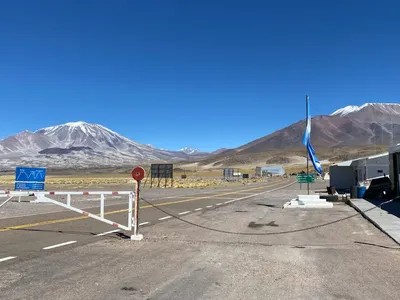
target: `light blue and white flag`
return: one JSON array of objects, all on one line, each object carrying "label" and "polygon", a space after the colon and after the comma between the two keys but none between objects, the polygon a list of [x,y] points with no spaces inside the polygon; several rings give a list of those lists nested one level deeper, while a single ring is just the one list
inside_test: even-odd
[{"label": "light blue and white flag", "polygon": [[309,157],[312,162],[313,165],[315,170],[321,175],[323,171],[321,164],[317,157],[314,149],[311,143],[311,123],[310,110],[309,106],[308,95],[306,100],[307,110],[307,117],[306,115],[307,121],[306,128],[303,137],[302,143],[306,146]]}]

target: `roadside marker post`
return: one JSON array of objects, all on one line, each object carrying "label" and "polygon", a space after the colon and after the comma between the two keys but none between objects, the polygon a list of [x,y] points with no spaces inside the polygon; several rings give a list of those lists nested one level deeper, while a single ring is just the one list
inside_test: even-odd
[{"label": "roadside marker post", "polygon": [[134,240],[139,241],[143,239],[143,235],[138,233],[139,223],[139,210],[140,190],[140,185],[141,181],[145,176],[145,171],[142,167],[138,166],[133,169],[131,173],[133,178],[136,182],[135,202],[134,204],[135,208],[134,215],[134,233],[131,237],[131,240]]}]

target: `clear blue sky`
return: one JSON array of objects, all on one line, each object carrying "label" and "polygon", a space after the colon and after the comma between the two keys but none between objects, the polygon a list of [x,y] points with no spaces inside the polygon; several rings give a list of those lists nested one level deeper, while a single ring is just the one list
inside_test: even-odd
[{"label": "clear blue sky", "polygon": [[102,124],[136,141],[170,149],[190,146],[209,151],[222,147],[235,147],[284,127],[304,117],[304,95],[310,96],[312,114],[328,114],[343,106],[368,102],[399,102],[400,62],[400,5],[395,1],[233,1],[144,0],[86,1],[34,1],[2,0],[0,12],[0,91],[1,106],[0,139],[26,129],[35,130],[42,127],[80,120]]}]

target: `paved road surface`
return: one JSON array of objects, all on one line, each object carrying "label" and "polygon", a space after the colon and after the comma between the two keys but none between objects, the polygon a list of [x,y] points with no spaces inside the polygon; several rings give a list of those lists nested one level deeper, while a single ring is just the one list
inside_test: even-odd
[{"label": "paved road surface", "polygon": [[[254,186],[255,190],[237,189],[234,194],[219,196],[224,199],[196,198],[192,196],[190,201],[171,204],[165,203],[189,199],[184,197],[157,201],[174,214],[192,211],[181,216],[187,223],[176,219],[158,220],[166,216],[150,208],[143,209],[143,221],[147,220],[152,223],[142,227],[145,238],[142,242],[134,242],[118,238],[114,234],[97,237],[92,235],[111,229],[106,226],[102,229],[87,219],[0,232],[2,248],[10,241],[14,246],[7,246],[4,255],[18,257],[0,263],[0,298],[5,299],[228,299],[399,299],[400,251],[398,245],[363,218],[352,208],[342,203],[337,204],[331,209],[281,209],[283,203],[299,193],[295,185],[268,193],[257,194],[275,187]],[[76,241],[76,243],[47,250],[41,249],[57,242]],[[250,192],[258,195],[230,203],[224,203],[230,196],[240,198],[250,196]],[[12,233],[22,236],[12,238]],[[38,228],[42,231],[27,231]],[[205,209],[212,204],[213,209]]]},{"label": "paved road surface", "polygon": [[[42,255],[48,255],[48,250],[57,251],[63,251],[62,247],[76,247],[81,245],[95,242],[109,234],[118,237],[115,233],[130,235],[130,232],[124,232],[106,224],[66,210],[61,212],[45,214],[39,214],[15,218],[0,219],[0,260],[10,257],[20,260],[30,259]],[[204,210],[211,210],[223,205],[227,205],[235,201],[247,198],[262,191],[275,189],[284,186],[290,185],[292,181],[285,179],[269,183],[244,186],[227,189],[206,191],[202,190],[196,193],[186,194],[184,190],[180,195],[174,190],[164,190],[164,197],[153,198],[155,193],[147,190],[142,193],[143,198],[156,204],[173,215],[180,216]],[[147,203],[142,201],[140,213],[140,226],[147,226],[170,219],[172,217],[152,207]],[[128,221],[127,203],[105,207],[106,217],[115,222],[126,225]],[[95,208],[87,210],[94,213],[99,213],[99,208]],[[62,246],[49,249],[43,248],[58,246]],[[49,204],[34,204],[39,206]],[[17,204],[23,206],[25,202]]]}]

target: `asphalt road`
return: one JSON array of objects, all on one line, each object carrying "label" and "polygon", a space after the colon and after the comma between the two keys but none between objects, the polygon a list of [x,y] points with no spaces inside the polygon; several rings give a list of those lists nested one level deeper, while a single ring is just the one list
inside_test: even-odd
[{"label": "asphalt road", "polygon": [[[114,233],[100,236],[95,235],[113,229],[95,221],[86,219],[50,220],[43,215],[39,217],[45,224],[36,226],[20,225],[20,229],[4,230],[0,233],[3,257],[17,257],[0,262],[0,299],[7,299],[178,299],[393,299],[398,299],[398,292],[400,268],[400,247],[357,213],[354,209],[343,203],[337,203],[331,209],[282,209],[282,204],[301,192],[296,184],[284,187],[288,183],[282,182],[269,185],[256,185],[228,190],[201,190],[198,195],[188,195],[186,191],[173,191],[173,195],[167,195],[167,191],[161,191],[165,199],[160,199],[153,191],[144,196],[185,221],[172,218],[159,220],[167,216],[143,203],[141,222],[151,222],[140,227],[145,239],[139,242],[126,240]],[[59,243],[63,244],[73,241],[77,242],[50,249],[42,249]],[[116,213],[108,215],[118,220],[123,214]],[[72,215],[62,213],[58,219],[68,218]],[[119,210],[121,206],[114,206],[108,211]]]},{"label": "asphalt road", "polygon": [[[132,233],[119,230],[112,226],[70,211],[65,210],[58,212],[35,214],[22,217],[0,219],[0,268],[13,263],[17,260],[24,260],[47,255],[49,251],[53,252],[62,251],[66,248],[78,247],[82,245],[95,242],[100,239],[110,236],[117,238],[126,238]],[[267,190],[271,190],[289,185],[294,181],[283,179],[267,183],[212,190],[201,190],[189,193],[185,191],[167,190],[162,190],[163,197],[159,194],[160,190],[144,190],[141,195],[143,199],[155,204],[167,212],[168,214],[154,208],[145,201],[141,201],[139,221],[140,227],[148,226],[171,219],[175,216],[179,217],[200,211],[211,210],[230,203],[251,197],[256,194]],[[106,218],[115,222],[126,225],[128,221],[127,207],[128,203],[107,206],[105,210]],[[86,209],[87,211],[98,214],[99,208]],[[49,204],[35,204],[39,206]],[[23,206],[24,202],[17,205]]]}]

